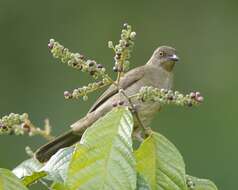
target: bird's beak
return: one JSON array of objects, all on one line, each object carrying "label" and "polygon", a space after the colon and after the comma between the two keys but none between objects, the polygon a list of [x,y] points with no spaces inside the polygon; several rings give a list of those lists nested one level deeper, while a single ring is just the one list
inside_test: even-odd
[{"label": "bird's beak", "polygon": [[169,60],[177,62],[178,60],[179,62],[179,57],[175,54],[173,54],[173,55],[169,57]]}]

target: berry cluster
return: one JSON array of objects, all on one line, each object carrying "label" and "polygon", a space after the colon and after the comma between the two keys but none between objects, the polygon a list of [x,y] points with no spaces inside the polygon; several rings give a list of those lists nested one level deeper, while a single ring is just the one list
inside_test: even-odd
[{"label": "berry cluster", "polygon": [[53,138],[50,133],[51,133],[51,128],[47,119],[45,122],[45,126],[44,130],[37,128],[33,125],[29,119],[29,118],[27,113],[20,114],[16,114],[12,113],[8,115],[1,118],[0,121],[0,135],[3,134],[10,134],[21,135],[28,134],[29,136],[40,135],[49,140],[53,139]]},{"label": "berry cluster", "polygon": [[57,43],[54,39],[50,39],[48,46],[51,51],[53,57],[60,59],[62,63],[66,63],[69,66],[75,69],[80,70],[84,72],[88,72],[91,75],[96,79],[99,77],[105,78],[109,78],[104,67],[100,64],[99,64],[94,60],[89,60],[91,59],[86,60],[84,56],[81,54],[77,53],[73,53],[69,51],[70,50],[66,48],[58,42]]},{"label": "berry cluster", "polygon": [[66,99],[70,99],[75,98],[73,99],[78,99],[82,96],[84,101],[88,100],[88,93],[90,93],[99,89],[100,88],[102,88],[109,85],[110,83],[111,85],[111,81],[106,78],[105,77],[102,81],[90,83],[86,86],[84,86],[80,88],[74,89],[72,93],[68,91],[66,91],[64,92],[64,96]]},{"label": "berry cluster", "polygon": [[52,38],[49,42],[48,47],[50,48],[51,52],[55,58],[59,58],[60,59],[62,63],[66,63],[69,66],[74,68],[88,73],[93,76],[94,79],[98,79],[100,77],[102,80],[98,82],[89,83],[87,86],[84,86],[80,88],[74,89],[72,93],[68,91],[64,91],[64,97],[67,99],[74,99],[72,98],[78,99],[79,97],[83,97],[83,100],[87,100],[88,98],[87,94],[91,92],[95,91],[100,88],[102,88],[109,85],[113,83],[113,81],[106,72],[106,69],[100,64],[99,64],[94,60],[89,60],[91,59],[86,60],[84,56],[78,53],[72,53],[66,48],[54,40]]},{"label": "berry cluster", "polygon": [[118,72],[124,72],[128,70],[129,68],[129,58],[131,57],[131,53],[134,45],[134,40],[136,36],[136,32],[132,31],[132,27],[126,23],[123,26],[123,28],[121,34],[121,39],[120,39],[118,44],[114,46],[112,41],[109,41],[108,43],[108,47],[113,49],[115,53],[114,59],[115,61],[115,66],[113,67],[113,71]]},{"label": "berry cluster", "polygon": [[191,177],[187,176],[186,179],[186,183],[189,190],[194,190],[195,188],[195,184]]},{"label": "berry cluster", "polygon": [[[136,36],[136,32],[132,31],[132,27],[126,23],[125,23],[121,32],[121,37],[118,44],[114,46],[112,41],[108,41],[108,46],[114,50],[115,54],[114,58],[115,64],[113,70],[118,73],[116,81],[113,81],[106,72],[105,68],[100,64],[93,60],[87,59],[82,55],[78,53],[73,53],[59,43],[52,39],[49,42],[48,46],[52,53],[54,57],[60,59],[64,63],[71,67],[88,73],[96,79],[100,77],[101,81],[92,82],[85,86],[75,89],[71,92],[67,91],[64,92],[64,97],[67,99],[78,99],[83,96],[83,100],[88,100],[88,94],[106,86],[113,84],[118,85],[120,80],[121,75],[129,69],[129,60],[134,44],[134,40]],[[184,95],[177,91],[173,92],[172,90],[160,89],[155,88],[151,87],[142,87],[138,94],[132,96],[142,101],[156,101],[162,104],[173,104],[183,106],[191,106],[196,105],[203,102],[203,98],[199,92],[191,92],[190,94]],[[114,106],[121,104],[117,103],[116,102]]]},{"label": "berry cluster", "polygon": [[[86,60],[82,54],[77,53],[73,53],[66,48],[58,42],[53,39],[51,39],[48,44],[48,46],[52,53],[53,57],[60,59],[62,63],[66,63],[69,66],[75,69],[83,71],[88,73],[94,77],[94,79],[98,79],[100,77],[101,81],[94,82],[80,88],[75,89],[71,92],[67,91],[63,92],[66,99],[73,99],[73,98],[77,99],[83,96],[83,100],[88,100],[88,93],[95,91],[100,88],[104,87],[117,82],[114,82],[106,72],[105,68],[100,64],[99,64],[94,60],[89,60],[91,59]],[[121,74],[122,73],[129,69],[129,60],[134,44],[133,40],[135,39],[136,33],[132,29],[130,25],[124,23],[121,35],[121,39],[119,40],[119,44],[115,45],[115,48],[111,40],[108,44],[115,52],[115,65],[113,69],[114,71],[118,72],[117,83],[119,83]]]},{"label": "berry cluster", "polygon": [[124,101],[120,100],[120,101],[113,102],[112,106],[115,107],[124,105]]},{"label": "berry cluster", "polygon": [[8,115],[1,118],[0,121],[0,134],[13,134],[20,135],[26,133],[24,132],[29,132],[30,128],[28,125],[29,120],[28,118],[28,114],[25,113],[21,115],[20,114],[16,114],[12,113]]},{"label": "berry cluster", "polygon": [[162,104],[173,104],[181,106],[191,106],[196,105],[202,102],[203,102],[203,98],[199,92],[191,92],[190,94],[184,95],[181,93],[177,91],[173,92],[172,90],[162,89],[160,89],[152,87],[147,87],[147,86],[141,88],[138,94],[137,94],[132,97],[136,97],[138,100],[145,101],[150,101],[159,102]]}]

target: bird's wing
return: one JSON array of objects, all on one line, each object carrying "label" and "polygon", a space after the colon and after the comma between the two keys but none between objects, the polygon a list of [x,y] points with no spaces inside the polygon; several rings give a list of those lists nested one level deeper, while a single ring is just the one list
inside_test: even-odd
[{"label": "bird's wing", "polygon": [[[121,79],[120,82],[120,88],[125,89],[132,85],[133,84],[137,81],[141,79],[144,75],[144,66],[140,66],[142,67],[138,67],[134,69],[133,69],[125,74]],[[117,87],[113,84],[96,100],[96,101],[90,109],[88,113],[95,111],[98,107],[111,97],[117,93],[118,91]]]}]

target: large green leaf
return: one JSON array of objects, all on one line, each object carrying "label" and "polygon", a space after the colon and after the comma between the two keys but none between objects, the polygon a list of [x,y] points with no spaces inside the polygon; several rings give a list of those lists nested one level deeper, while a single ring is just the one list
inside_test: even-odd
[{"label": "large green leaf", "polygon": [[46,176],[48,174],[44,173],[46,172],[40,171],[44,164],[40,163],[40,162],[33,158],[29,159],[24,161],[20,164],[12,171],[18,178],[22,179],[22,181],[25,186],[28,186],[40,179]]},{"label": "large green leaf", "polygon": [[67,174],[68,166],[74,150],[74,147],[65,147],[67,148],[63,148],[56,152],[45,165],[41,170],[47,172],[48,176],[47,175],[47,179],[57,182],[59,182],[61,183],[65,181]]},{"label": "large green leaf", "polygon": [[137,183],[136,190],[151,190],[151,189],[148,183],[147,183],[142,175],[138,173],[137,176]]},{"label": "large green leaf", "polygon": [[47,174],[48,173],[42,171],[40,172],[35,172],[33,173],[29,176],[27,176],[22,179],[22,183],[26,186],[29,186],[36,182],[40,179],[46,176]]},{"label": "large green leaf", "polygon": [[136,158],[137,162],[137,170],[145,179],[149,184],[152,190],[187,190],[186,184],[185,173],[185,165],[182,157],[179,152],[174,145],[163,136],[158,133],[152,132],[152,134],[143,142],[139,148],[135,153]]},{"label": "large green leaf", "polygon": [[19,178],[21,178],[32,175],[34,172],[38,172],[43,166],[44,165],[35,159],[33,158],[29,159],[24,161],[11,171]]},{"label": "large green leaf", "polygon": [[0,168],[0,190],[28,190],[18,178],[10,171],[9,170]]},{"label": "large green leaf", "polygon": [[68,189],[64,184],[60,183],[53,183],[50,188],[52,190],[68,190]]},{"label": "large green leaf", "polygon": [[78,144],[74,153],[69,167],[68,176],[66,183],[71,189],[89,190],[134,190],[136,187],[136,181],[135,160],[133,154],[131,134],[133,129],[133,119],[130,112],[127,108],[122,107],[114,109],[105,116],[97,121],[96,123],[85,132],[80,142],[82,144]]},{"label": "large green leaf", "polygon": [[207,179],[200,179],[192,176],[188,176],[186,177],[187,181],[188,189],[191,190],[218,190],[215,184],[211,181]]}]

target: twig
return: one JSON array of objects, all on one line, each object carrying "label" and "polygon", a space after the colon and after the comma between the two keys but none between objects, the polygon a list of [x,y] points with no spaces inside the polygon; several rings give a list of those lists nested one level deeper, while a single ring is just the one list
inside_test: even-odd
[{"label": "twig", "polygon": [[118,72],[116,82],[119,86],[119,84],[121,77],[121,72]]},{"label": "twig", "polygon": [[39,135],[46,139],[48,141],[53,140],[55,137],[51,135],[51,127],[49,123],[49,120],[47,119],[46,118],[45,123],[44,130],[40,129],[41,128],[36,127],[29,121],[28,125],[30,126],[30,130],[29,135],[31,136],[35,135]]},{"label": "twig", "polygon": [[46,139],[48,140],[52,140],[54,138],[51,134],[51,127],[48,120],[45,121],[45,126],[43,130],[35,126],[30,120],[28,114],[25,113],[20,115],[21,114],[16,114],[12,113],[8,115],[1,118],[0,121],[0,135],[3,134],[10,134],[21,135],[28,134],[29,136],[40,135]]}]

